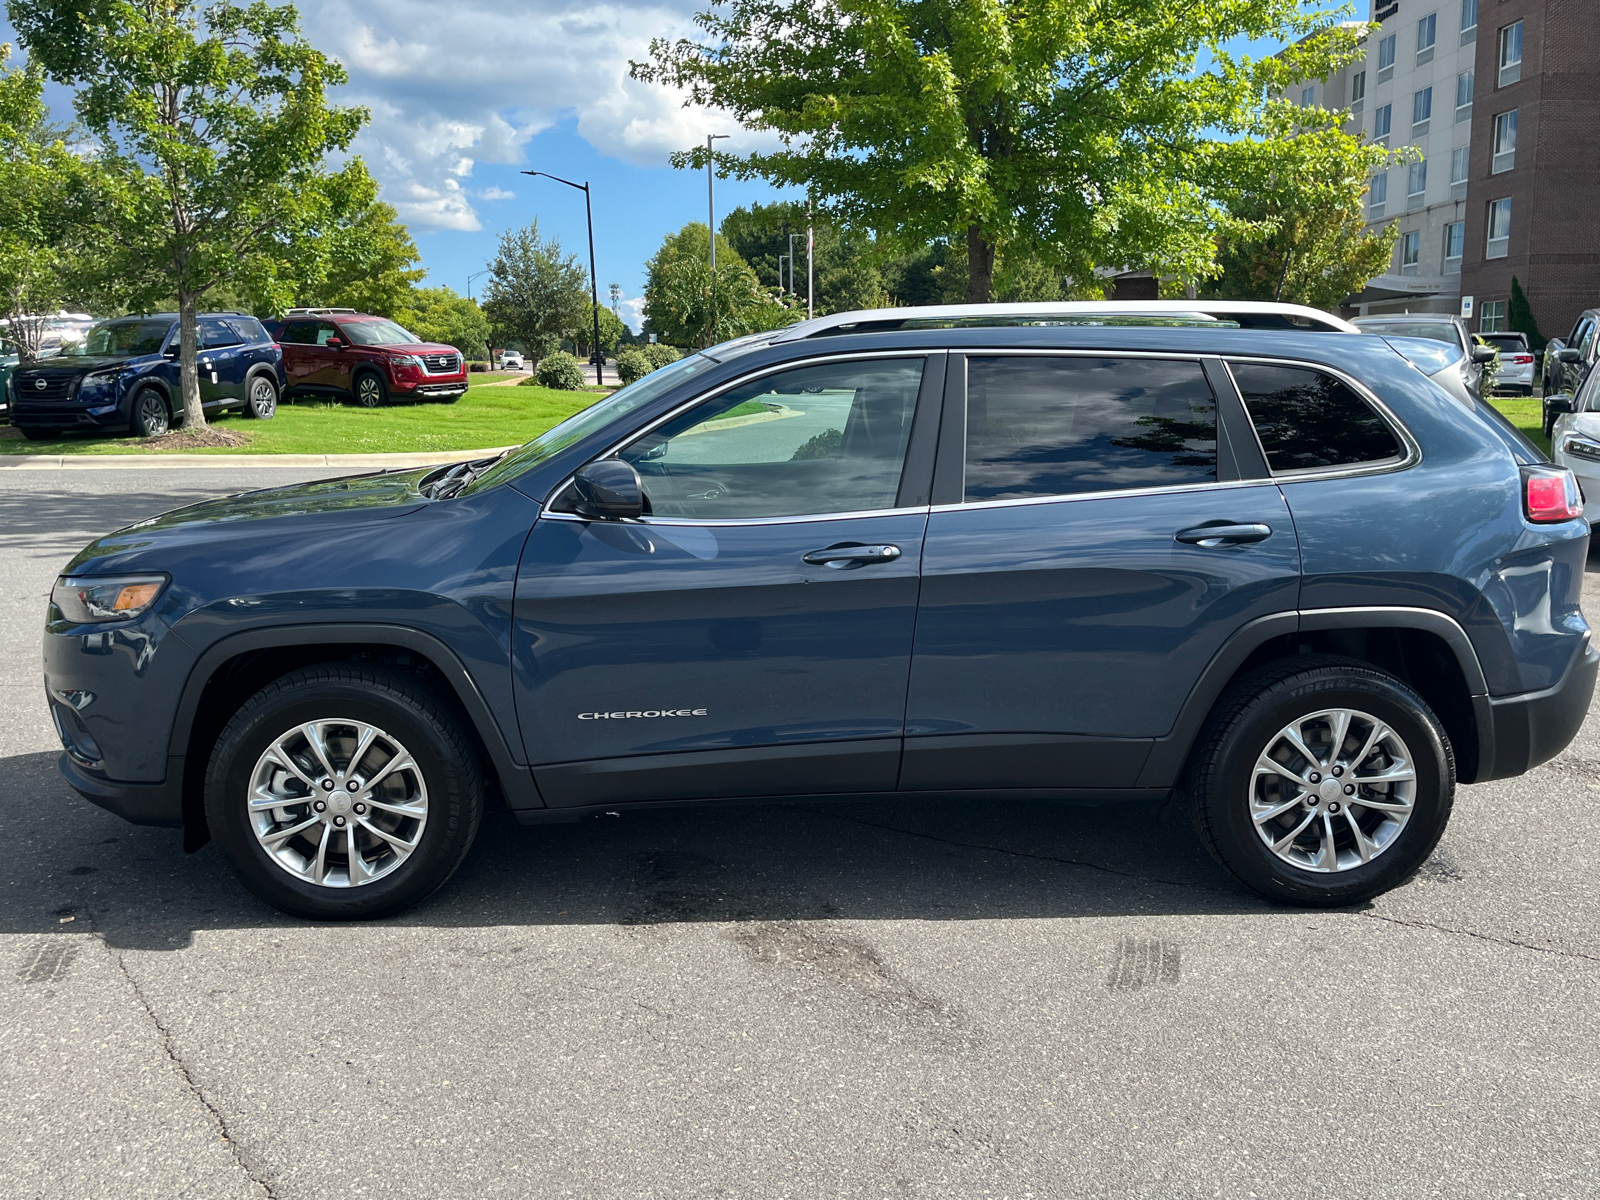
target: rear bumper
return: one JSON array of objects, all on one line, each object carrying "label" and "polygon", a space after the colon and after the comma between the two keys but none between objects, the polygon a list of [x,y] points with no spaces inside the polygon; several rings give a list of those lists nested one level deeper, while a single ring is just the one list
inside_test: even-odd
[{"label": "rear bumper", "polygon": [[1600,652],[1591,644],[1586,644],[1557,686],[1542,691],[1501,698],[1475,697],[1480,733],[1480,766],[1473,783],[1517,776],[1555,757],[1570,744],[1586,718],[1600,669]]},{"label": "rear bumper", "polygon": [[169,769],[167,781],[160,783],[128,783],[108,780],[85,771],[64,752],[58,762],[59,769],[70,785],[90,802],[134,824],[179,827],[183,826],[182,786],[182,771]]}]

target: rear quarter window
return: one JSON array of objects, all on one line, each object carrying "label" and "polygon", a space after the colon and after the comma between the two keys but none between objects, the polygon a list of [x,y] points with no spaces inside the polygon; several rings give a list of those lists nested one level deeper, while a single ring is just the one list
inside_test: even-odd
[{"label": "rear quarter window", "polygon": [[260,322],[252,318],[232,318],[229,322],[245,342],[254,343],[272,340]]},{"label": "rear quarter window", "polygon": [[1338,378],[1311,368],[1273,364],[1229,362],[1231,369],[1269,464],[1274,473],[1391,462],[1404,457],[1404,448],[1383,418],[1363,398]]}]

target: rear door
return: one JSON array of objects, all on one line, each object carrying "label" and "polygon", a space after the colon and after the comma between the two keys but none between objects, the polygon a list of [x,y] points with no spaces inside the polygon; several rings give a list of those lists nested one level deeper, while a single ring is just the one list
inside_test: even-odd
[{"label": "rear door", "polygon": [[241,404],[244,398],[244,378],[247,366],[241,337],[225,320],[206,316],[198,321],[199,347],[198,361],[200,390],[203,404],[208,407]]},{"label": "rear door", "polygon": [[552,807],[656,799],[893,791],[898,770],[944,354],[837,359],[773,372],[719,392],[631,441],[616,454],[639,471],[652,513],[638,522],[602,522],[547,511],[529,534],[516,584],[513,656],[518,715],[539,788]]},{"label": "rear door", "polygon": [[1190,689],[1223,643],[1259,616],[1294,611],[1300,582],[1296,534],[1280,490],[1269,481],[1226,371],[1218,360],[1107,353],[953,353],[934,504],[924,548],[923,581],[909,693],[902,790],[993,787],[1106,789],[1136,786],[1154,741],[1171,731]]}]

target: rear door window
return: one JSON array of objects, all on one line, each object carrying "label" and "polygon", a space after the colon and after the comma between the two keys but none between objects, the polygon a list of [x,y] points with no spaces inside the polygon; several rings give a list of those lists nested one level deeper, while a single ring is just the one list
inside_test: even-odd
[{"label": "rear door window", "polygon": [[1217,405],[1201,365],[1196,361],[1062,356],[974,356],[967,358],[967,433],[964,498],[967,503],[1142,488],[1168,487],[1214,482],[1217,477]]},{"label": "rear door window", "polygon": [[1350,387],[1334,376],[1310,368],[1272,364],[1229,362],[1230,366],[1272,471],[1281,472],[1388,462],[1404,457],[1404,448],[1383,418]]},{"label": "rear door window", "polygon": [[278,338],[279,344],[316,344],[317,323],[309,321],[291,321],[283,325]]},{"label": "rear door window", "polygon": [[229,323],[245,342],[256,343],[270,340],[265,330],[258,320],[246,317],[238,317],[230,319]]},{"label": "rear door window", "polygon": [[240,344],[240,336],[221,318],[201,318],[198,323],[201,345],[208,349],[225,347]]}]

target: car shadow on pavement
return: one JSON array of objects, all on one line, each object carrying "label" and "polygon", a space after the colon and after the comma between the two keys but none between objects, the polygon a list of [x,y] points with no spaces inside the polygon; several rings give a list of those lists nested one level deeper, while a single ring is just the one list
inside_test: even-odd
[{"label": "car shadow on pavement", "polygon": [[[502,808],[488,812],[475,846],[453,880],[425,903],[389,921],[392,926],[453,927],[566,924],[645,925],[697,922],[912,919],[941,920],[1254,912],[1268,907],[1210,861],[1177,809],[1141,801],[1091,806],[1034,801],[886,800],[641,809],[561,824],[522,826]],[[0,930],[13,933],[96,932],[116,947],[164,951],[186,947],[198,930],[299,926],[246,893],[214,844],[185,856],[179,831],[130,825],[80,800],[60,778],[53,753],[0,758],[0,833],[11,850]]]},{"label": "car shadow on pavement", "polygon": [[[0,490],[0,551],[47,547],[60,554],[64,544],[82,543],[159,513],[217,497],[217,487],[175,488],[169,491],[98,492],[70,490],[63,486],[44,495],[34,490]],[[73,552],[69,549],[61,556],[64,562]],[[328,474],[338,473],[329,467]]]}]

